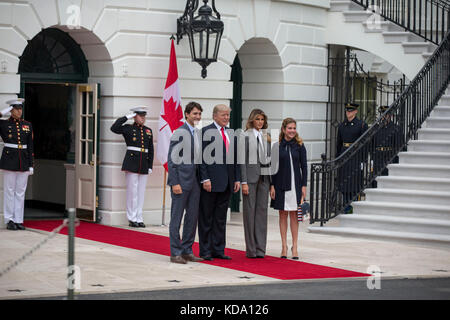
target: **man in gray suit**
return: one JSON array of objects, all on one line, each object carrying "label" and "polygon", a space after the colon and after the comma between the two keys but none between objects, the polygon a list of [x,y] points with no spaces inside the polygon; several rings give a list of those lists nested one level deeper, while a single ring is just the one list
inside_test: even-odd
[{"label": "man in gray suit", "polygon": [[[169,224],[171,254],[170,261],[174,263],[186,264],[189,261],[197,262],[204,260],[193,254],[192,248],[195,238],[199,211],[200,191],[200,185],[197,165],[195,160],[201,150],[200,145],[199,131],[195,126],[201,119],[202,107],[197,102],[190,102],[186,107],[184,111],[186,122],[174,132],[170,144],[168,154],[168,179],[167,183],[171,188],[171,193],[172,201],[170,226]],[[185,210],[182,238],[180,240],[180,225]]]}]

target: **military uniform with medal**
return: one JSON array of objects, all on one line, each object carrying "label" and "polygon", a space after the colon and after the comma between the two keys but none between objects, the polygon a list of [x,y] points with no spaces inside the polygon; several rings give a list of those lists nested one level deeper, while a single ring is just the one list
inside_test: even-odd
[{"label": "military uniform with medal", "polygon": [[24,202],[28,179],[28,175],[33,174],[33,137],[32,124],[22,119],[22,112],[24,99],[20,98],[7,101],[8,107],[0,111],[0,118],[11,111],[11,116],[6,120],[0,120],[0,134],[4,143],[4,147],[0,161],[0,167],[3,171],[4,189],[4,198],[3,202],[4,218],[8,230],[24,230],[23,222],[24,216]]},{"label": "military uniform with medal", "polygon": [[[152,172],[154,154],[153,139],[152,131],[149,127],[145,126],[145,118],[148,107],[139,106],[131,109],[132,113],[118,119],[114,123],[111,127],[112,132],[123,135],[127,148],[121,170],[126,172],[127,190],[127,217],[129,221],[129,225],[133,227],[144,227],[142,211],[144,202],[145,192],[148,174]],[[125,124],[128,120],[134,118],[134,124]]]}]

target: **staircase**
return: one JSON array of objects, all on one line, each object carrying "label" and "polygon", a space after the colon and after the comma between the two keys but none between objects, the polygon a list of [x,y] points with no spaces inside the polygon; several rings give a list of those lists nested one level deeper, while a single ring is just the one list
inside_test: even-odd
[{"label": "staircase", "polygon": [[[327,34],[328,38],[326,43],[342,45],[346,45],[365,50],[374,54],[389,62],[406,75],[408,79],[412,79],[423,66],[436,48],[435,44],[426,41],[414,33],[410,32],[390,21],[386,21],[378,15],[349,0],[331,0],[328,18],[329,20]],[[349,33],[354,35],[354,42],[348,37]]]},{"label": "staircase", "polygon": [[450,85],[436,107],[418,131],[418,140],[411,140],[408,144],[408,152],[399,152],[399,164],[388,164],[389,175],[377,177],[378,188],[365,190],[365,201],[353,202],[354,214],[340,215],[335,219],[339,221],[339,226],[308,227],[309,231],[317,233],[345,235],[394,239],[424,241],[450,245]]}]

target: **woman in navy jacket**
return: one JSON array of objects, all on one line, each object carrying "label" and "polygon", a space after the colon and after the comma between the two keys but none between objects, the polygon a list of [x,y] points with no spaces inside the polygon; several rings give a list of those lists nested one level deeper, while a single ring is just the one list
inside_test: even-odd
[{"label": "woman in navy jacket", "polygon": [[302,203],[306,196],[307,176],[307,156],[306,149],[296,130],[296,121],[290,117],[283,120],[278,144],[279,150],[279,161],[278,170],[276,174],[272,176],[272,182],[270,190],[271,202],[271,207],[278,210],[280,214],[279,223],[282,242],[282,249],[281,258],[287,258],[287,236],[288,217],[289,215],[290,225],[292,236],[292,245],[291,250],[293,259],[298,260],[298,254],[297,244],[298,240],[298,219],[297,214],[299,205]]}]

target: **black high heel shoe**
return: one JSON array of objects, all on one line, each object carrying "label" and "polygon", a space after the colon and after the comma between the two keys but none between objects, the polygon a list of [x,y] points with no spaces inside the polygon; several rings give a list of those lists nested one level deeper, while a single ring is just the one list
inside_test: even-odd
[{"label": "black high heel shoe", "polygon": [[[285,259],[287,259],[287,256],[285,255],[281,255],[280,258]],[[287,252],[287,247],[286,250]]]},{"label": "black high heel shoe", "polygon": [[[295,260],[299,260],[299,256],[293,256],[292,259]],[[291,251],[293,254],[293,247],[291,247]]]}]

